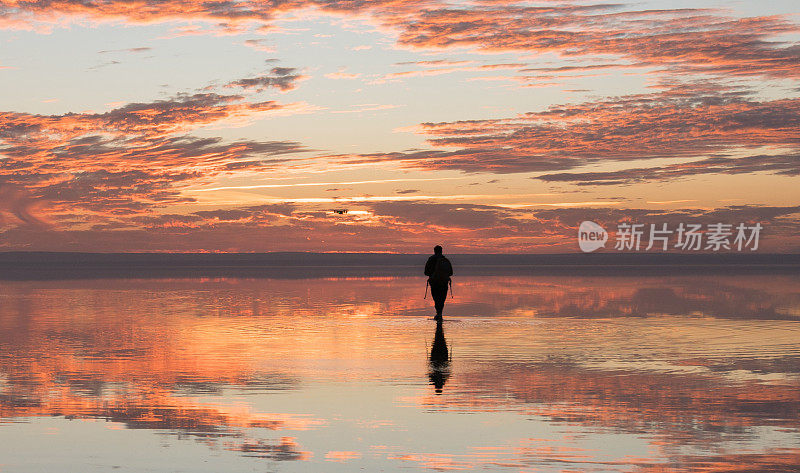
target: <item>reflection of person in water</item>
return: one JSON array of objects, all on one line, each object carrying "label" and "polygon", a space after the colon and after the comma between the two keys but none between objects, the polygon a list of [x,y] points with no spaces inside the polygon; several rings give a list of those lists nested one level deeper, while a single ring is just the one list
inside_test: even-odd
[{"label": "reflection of person in water", "polygon": [[436,395],[442,393],[443,387],[450,375],[450,357],[444,334],[442,322],[438,321],[429,360],[430,370],[428,374],[430,382],[435,388]]},{"label": "reflection of person in water", "polygon": [[432,298],[434,299],[436,313],[435,320],[442,321],[442,313],[448,290],[448,286],[451,282],[450,278],[453,274],[452,266],[449,260],[443,255],[441,246],[438,245],[434,247],[434,255],[430,256],[426,263],[424,273],[428,277],[428,285],[430,286]]}]

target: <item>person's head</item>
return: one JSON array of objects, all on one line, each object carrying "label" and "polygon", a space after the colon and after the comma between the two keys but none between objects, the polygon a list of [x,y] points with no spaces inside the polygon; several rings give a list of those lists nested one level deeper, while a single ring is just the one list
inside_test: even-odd
[{"label": "person's head", "polygon": [[443,250],[442,246],[438,245],[437,244],[434,248],[434,254],[438,254],[436,255],[442,254]]}]

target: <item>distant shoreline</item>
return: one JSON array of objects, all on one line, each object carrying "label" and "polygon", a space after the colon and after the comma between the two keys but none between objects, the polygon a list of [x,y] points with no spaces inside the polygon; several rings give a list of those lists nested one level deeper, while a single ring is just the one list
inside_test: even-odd
[{"label": "distant shoreline", "polygon": [[[428,255],[423,254],[350,253],[110,253],[45,252],[0,252],[0,280],[27,280],[107,278],[213,277],[293,278],[421,276],[421,269]],[[800,274],[800,254],[703,253],[699,254],[643,253],[578,253],[574,254],[448,254],[455,268],[456,276],[516,274],[611,275],[721,273],[761,273]]]}]

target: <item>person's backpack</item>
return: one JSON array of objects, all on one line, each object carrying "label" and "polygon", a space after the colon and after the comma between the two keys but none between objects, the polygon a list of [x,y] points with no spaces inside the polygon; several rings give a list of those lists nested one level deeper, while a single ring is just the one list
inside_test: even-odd
[{"label": "person's backpack", "polygon": [[431,273],[430,280],[431,282],[441,284],[446,284],[450,281],[450,277],[453,273],[452,266],[450,262],[446,257],[443,256],[436,259],[433,272]]}]

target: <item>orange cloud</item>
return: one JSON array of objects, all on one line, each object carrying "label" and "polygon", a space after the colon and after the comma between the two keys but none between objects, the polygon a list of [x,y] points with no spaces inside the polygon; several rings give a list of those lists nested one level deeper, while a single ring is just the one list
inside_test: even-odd
[{"label": "orange cloud", "polygon": [[[202,126],[252,118],[267,113],[291,111],[294,107],[273,101],[249,102],[243,95],[223,95],[215,93],[179,94],[173,98],[145,103],[130,103],[104,113],[88,112],[57,115],[41,115],[16,112],[0,112],[0,151],[6,159],[0,160],[0,176],[7,185],[26,190],[29,200],[56,213],[81,209],[114,215],[148,212],[155,205],[187,201],[174,186],[202,182],[218,174],[263,167],[270,159],[281,161],[278,156],[305,150],[297,142],[239,141],[225,143],[220,138],[200,138],[183,134]],[[298,77],[291,68],[274,68],[276,83],[258,85],[290,88]],[[251,86],[243,82],[239,87]]]},{"label": "orange cloud", "polygon": [[673,73],[706,73],[728,75],[756,75],[774,77],[797,77],[800,73],[798,46],[768,41],[774,35],[799,32],[800,27],[787,19],[775,16],[735,19],[716,16],[706,10],[688,9],[676,10],[620,11],[613,5],[558,5],[538,7],[519,6],[514,2],[497,2],[490,6],[430,9],[408,22],[405,17],[386,20],[401,30],[398,42],[402,45],[420,48],[470,47],[487,51],[523,51],[527,53],[551,52],[570,58],[603,54],[615,56]]},{"label": "orange cloud", "polygon": [[[611,55],[678,74],[697,73],[738,76],[797,77],[800,73],[797,43],[788,44],[773,40],[776,35],[800,32],[800,27],[786,18],[778,16],[738,18],[725,17],[714,11],[698,9],[629,10],[623,6],[606,4],[529,6],[516,1],[481,2],[466,6],[453,6],[437,0],[385,0],[369,2],[299,0],[277,3],[241,2],[211,3],[188,0],[135,5],[119,0],[101,2],[61,0],[42,2],[6,0],[0,13],[0,22],[8,27],[31,28],[48,28],[80,18],[88,18],[97,21],[124,21],[135,23],[204,21],[215,24],[215,32],[240,34],[249,23],[269,28],[277,17],[288,12],[312,9],[337,14],[370,15],[377,24],[398,30],[398,45],[419,48],[468,47],[486,51],[523,51],[527,53],[553,52],[566,57]],[[183,33],[204,34],[209,32],[190,25]],[[445,65],[446,59],[419,62],[423,65]]]},{"label": "orange cloud", "polygon": [[241,79],[226,84],[225,87],[239,87],[245,89],[251,89],[260,92],[270,88],[276,88],[284,92],[297,88],[297,82],[308,78],[306,76],[298,73],[295,68],[287,67],[275,67],[270,70],[271,75],[262,75],[257,77]]},{"label": "orange cloud", "polygon": [[742,223],[760,222],[764,226],[759,245],[760,251],[796,252],[799,248],[794,237],[800,224],[800,207],[734,206],[712,209],[688,208],[661,210],[599,206],[590,208],[584,206],[566,207],[555,203],[552,207],[493,204],[447,203],[411,199],[396,201],[348,203],[349,214],[340,215],[329,211],[342,205],[305,203],[218,207],[207,210],[159,213],[153,212],[153,203],[144,202],[141,207],[129,208],[119,203],[119,210],[98,207],[98,215],[84,220],[70,213],[58,219],[62,226],[44,231],[23,226],[7,229],[0,244],[7,248],[23,247],[44,251],[194,251],[200,249],[210,251],[360,251],[414,252],[429,245],[430,240],[447,241],[452,252],[565,253],[578,251],[575,236],[581,220],[592,220],[612,231],[620,221],[663,222],[674,228],[681,222],[706,224],[711,222]]},{"label": "orange cloud", "polygon": [[[553,106],[543,111],[526,113],[513,118],[430,123],[421,123],[415,130],[433,137],[428,142],[438,148],[449,148],[455,151],[435,150],[331,156],[332,159],[358,164],[386,161],[398,161],[407,167],[427,169],[455,169],[463,171],[505,173],[564,170],[597,161],[660,158],[700,157],[711,153],[730,152],[745,148],[769,146],[781,149],[797,150],[796,130],[800,125],[800,99],[791,98],[766,101],[755,101],[746,89],[724,88],[711,83],[664,84],[661,92],[617,97],[591,102]],[[720,162],[706,161],[709,171],[735,173],[738,165],[742,166],[741,172],[760,170],[775,172],[791,171],[795,161],[792,157],[772,158],[764,156],[762,167],[750,160]],[[769,165],[770,160],[779,160],[776,166]]]}]

